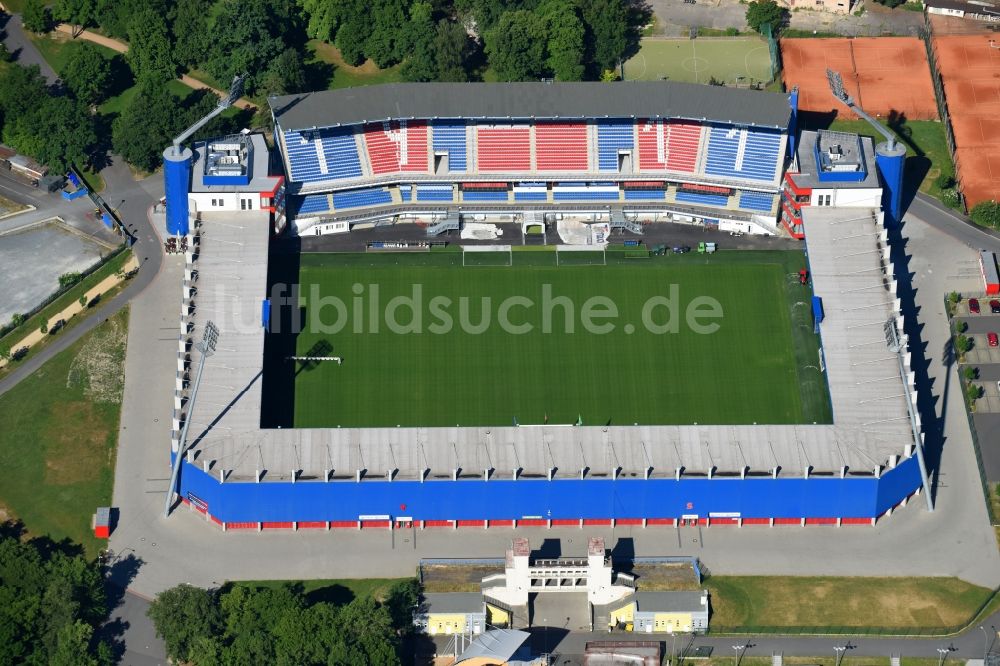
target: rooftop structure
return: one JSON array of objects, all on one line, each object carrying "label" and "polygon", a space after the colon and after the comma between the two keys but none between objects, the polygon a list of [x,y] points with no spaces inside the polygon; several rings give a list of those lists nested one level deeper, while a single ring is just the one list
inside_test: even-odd
[{"label": "rooftop structure", "polygon": [[727,122],[785,129],[791,113],[787,95],[768,94],[719,86],[709,86],[677,82],[634,82],[614,85],[570,82],[556,83],[401,83],[340,89],[271,97],[269,102],[275,121],[284,130],[297,130],[389,121],[410,118],[426,119],[643,118],[681,118]]}]

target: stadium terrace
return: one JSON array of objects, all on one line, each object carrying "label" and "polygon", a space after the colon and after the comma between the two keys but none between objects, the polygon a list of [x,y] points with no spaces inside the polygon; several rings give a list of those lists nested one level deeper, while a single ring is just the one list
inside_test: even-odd
[{"label": "stadium terrace", "polygon": [[[823,154],[815,134],[796,152],[795,96],[673,83],[396,84],[271,98],[278,166],[262,188],[252,166],[268,148],[260,135],[194,146],[197,165],[188,188],[193,224],[173,231],[189,238],[179,340],[171,458],[182,456],[179,495],[183,502],[226,530],[399,527],[489,527],[873,524],[921,489],[920,427],[888,239],[868,162],[859,159],[851,177],[825,177],[822,155],[871,155],[870,139]],[[397,403],[372,406],[402,421],[364,425],[296,427],[308,379],[321,377],[334,392],[314,398],[320,413],[341,408],[336,396],[366,388],[355,382],[402,381],[389,370],[357,371],[381,362],[376,341],[337,333],[328,347],[276,333],[268,290],[291,263],[296,281],[309,271],[325,285],[343,289],[386,273],[400,284],[434,272],[441,284],[500,290],[531,281],[531,270],[571,286],[612,280],[625,298],[651,284],[677,279],[688,285],[723,282],[716,271],[746,278],[720,287],[720,298],[752,291],[766,312],[747,344],[770,341],[801,372],[788,393],[823,395],[831,420],[728,418],[724,402],[714,422],[592,420],[506,417],[500,425],[420,423],[420,413]],[[778,234],[778,199],[788,187],[804,202],[810,182],[821,199],[793,211],[808,250],[789,262],[756,260],[752,250],[709,255],[651,252],[643,239],[671,222],[737,233]],[[601,255],[599,265],[537,264],[562,255],[536,242],[558,234],[568,263],[573,245]],[[693,379],[650,371],[649,382],[732,381],[726,369],[710,365]],[[437,411],[478,398],[474,393],[427,387]],[[791,333],[769,329],[773,322],[802,327],[813,348],[793,359]],[[218,343],[195,382],[196,344],[218,326]],[[235,165],[247,184],[206,182],[213,164]],[[289,254],[288,246],[307,248],[312,239],[343,248],[336,254]],[[605,377],[605,390],[641,391],[631,376]],[[465,265],[466,254],[505,259],[487,269]],[[233,311],[260,313],[259,326],[233,324]],[[513,377],[530,365],[513,353],[503,371]],[[469,342],[457,336],[448,343],[466,354]],[[272,241],[304,236],[272,253]],[[636,335],[598,353],[613,356],[618,351]],[[766,358],[770,348],[750,345],[753,353]],[[649,364],[665,354],[650,346]],[[510,242],[539,245],[517,252]],[[386,347],[393,361],[410,357]],[[578,357],[581,366],[594,362],[593,354]],[[498,250],[473,254],[472,245]],[[411,357],[428,360],[424,346]],[[489,280],[471,276],[488,269]]]}]

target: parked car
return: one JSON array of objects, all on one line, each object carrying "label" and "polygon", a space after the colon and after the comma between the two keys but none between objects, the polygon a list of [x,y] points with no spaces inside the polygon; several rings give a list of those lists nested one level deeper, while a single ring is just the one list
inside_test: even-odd
[{"label": "parked car", "polygon": [[994,299],[989,301],[990,310],[992,314],[1000,314],[1000,300]]},{"label": "parked car", "polygon": [[1000,338],[996,332],[989,332],[987,335],[988,345],[991,347],[996,347],[1000,346]]},{"label": "parked car", "polygon": [[672,248],[673,253],[681,254],[686,253],[691,251],[691,246],[676,246]]},{"label": "parked car", "polygon": [[970,313],[975,314],[980,314],[980,305],[978,299],[970,298],[968,304],[969,309]]}]

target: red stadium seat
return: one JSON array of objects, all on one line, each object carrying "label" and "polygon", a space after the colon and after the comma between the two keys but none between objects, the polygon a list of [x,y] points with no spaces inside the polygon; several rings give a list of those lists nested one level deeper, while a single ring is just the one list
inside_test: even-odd
[{"label": "red stadium seat", "polygon": [[700,148],[701,125],[693,122],[679,121],[648,120],[639,122],[639,170],[654,171],[667,170],[694,173]]},{"label": "red stadium seat", "polygon": [[393,121],[365,125],[364,136],[373,173],[377,175],[396,172],[420,172],[425,173],[429,172],[427,126],[425,121]]},{"label": "red stadium seat", "polygon": [[531,167],[530,128],[526,125],[520,125],[498,126],[492,125],[477,127],[478,147],[478,167],[480,171],[492,171],[496,172],[511,171],[528,171]]},{"label": "red stadium seat", "polygon": [[537,122],[535,128],[536,166],[538,171],[586,171],[588,166],[587,126],[583,123],[555,122]]}]

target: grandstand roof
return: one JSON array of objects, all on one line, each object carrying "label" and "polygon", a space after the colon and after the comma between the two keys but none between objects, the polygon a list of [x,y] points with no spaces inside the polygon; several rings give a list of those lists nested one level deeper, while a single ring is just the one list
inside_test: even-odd
[{"label": "grandstand roof", "polygon": [[640,117],[712,120],[786,129],[790,114],[789,95],[677,82],[633,82],[615,84],[586,82],[546,83],[395,83],[271,97],[269,103],[277,121],[284,130],[307,129],[406,118],[448,118],[487,119]]}]

